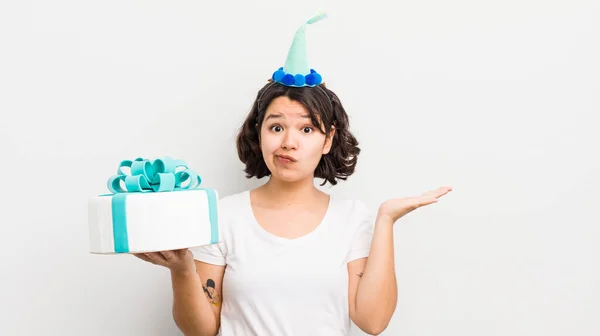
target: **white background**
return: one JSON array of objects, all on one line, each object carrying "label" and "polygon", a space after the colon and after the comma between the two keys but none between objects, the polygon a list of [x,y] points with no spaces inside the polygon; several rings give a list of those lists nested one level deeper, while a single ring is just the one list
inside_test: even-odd
[{"label": "white background", "polygon": [[354,177],[328,192],[360,198],[374,208],[387,198],[413,195],[447,184],[455,189],[440,202],[401,219],[395,226],[396,262],[399,292],[398,307],[385,335],[439,336],[600,335],[600,290],[598,270],[600,231],[599,93],[600,89],[600,2],[590,1],[386,1],[197,1],[117,0],[101,1],[4,1],[0,7],[0,176],[1,180],[0,241],[2,248],[0,335],[179,335],[171,316],[171,291],[168,271],[130,256],[98,256],[88,254],[87,198],[106,192],[105,184],[121,160],[168,155],[185,160],[204,178],[204,186],[216,188],[224,196],[264,183],[245,179],[234,145],[234,137],[256,94],[275,70],[284,63],[295,30],[317,9],[327,9],[330,18],[308,28],[310,63],[344,102],[363,151]]}]

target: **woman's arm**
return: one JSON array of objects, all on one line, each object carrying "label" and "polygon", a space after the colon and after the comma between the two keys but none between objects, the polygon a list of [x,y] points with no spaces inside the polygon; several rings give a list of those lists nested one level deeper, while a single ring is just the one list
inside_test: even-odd
[{"label": "woman's arm", "polygon": [[136,254],[137,257],[157,265],[168,267],[171,272],[173,295],[173,318],[179,329],[187,336],[216,336],[220,326],[220,317],[222,297],[221,289],[225,266],[212,265],[194,260],[191,251],[187,250],[168,251],[140,254]]},{"label": "woman's arm", "polygon": [[401,198],[386,201],[380,206],[376,219],[369,257],[353,261],[348,264],[349,277],[349,301],[351,317],[355,324],[364,331],[371,334],[378,334],[387,328],[397,304],[397,286],[394,263],[393,225],[401,217],[423,206],[436,203],[438,199],[451,191],[451,187],[443,187],[425,193],[417,197]]},{"label": "woman's arm", "polygon": [[197,272],[189,272],[179,273],[171,271],[171,275],[174,299],[173,304],[173,315],[175,322],[184,335],[188,336],[197,335],[208,335],[212,336],[217,335],[220,325],[220,315],[222,298],[221,293],[221,287],[225,266],[217,266],[195,261]]},{"label": "woman's arm", "polygon": [[393,222],[386,217],[378,215],[375,225],[369,258],[364,258],[353,261],[348,264],[349,280],[349,297],[350,317],[357,326],[366,333],[376,335],[384,331],[387,327],[395,310],[397,302],[397,285],[394,264]]}]

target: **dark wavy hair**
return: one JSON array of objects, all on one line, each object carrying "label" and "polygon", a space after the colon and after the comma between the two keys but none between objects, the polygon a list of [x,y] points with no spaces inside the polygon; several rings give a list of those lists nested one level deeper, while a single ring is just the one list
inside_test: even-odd
[{"label": "dark wavy hair", "polygon": [[290,87],[282,85],[276,82],[270,81],[258,93],[251,110],[240,129],[236,140],[238,155],[240,159],[246,166],[244,170],[248,179],[254,177],[259,178],[272,175],[264,161],[260,147],[259,133],[263,123],[267,108],[275,98],[284,96],[303,105],[309,113],[312,123],[322,131],[328,138],[334,125],[335,131],[331,148],[328,154],[322,156],[314,174],[315,177],[324,179],[322,185],[328,182],[335,186],[339,180],[345,180],[354,172],[360,150],[357,140],[349,130],[349,118],[336,94],[332,91],[326,88],[324,84],[314,87]]}]

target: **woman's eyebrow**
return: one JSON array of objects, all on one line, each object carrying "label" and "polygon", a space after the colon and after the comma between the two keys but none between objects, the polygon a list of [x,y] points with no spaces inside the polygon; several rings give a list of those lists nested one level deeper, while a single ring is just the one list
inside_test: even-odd
[{"label": "woman's eyebrow", "polygon": [[[272,113],[268,115],[265,120],[266,121],[270,119],[274,119],[285,118],[285,115],[284,115],[280,113]],[[310,114],[307,113],[302,115],[299,117],[307,119],[311,119]]]}]

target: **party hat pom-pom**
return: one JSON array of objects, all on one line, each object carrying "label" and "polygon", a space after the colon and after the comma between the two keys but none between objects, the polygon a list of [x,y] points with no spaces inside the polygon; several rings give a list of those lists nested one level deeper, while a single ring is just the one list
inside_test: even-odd
[{"label": "party hat pom-pom", "polygon": [[285,85],[289,86],[294,84],[294,76],[290,74],[286,74],[282,79],[281,82]]},{"label": "party hat pom-pom", "polygon": [[305,76],[301,75],[302,74],[298,74],[294,76],[294,85],[299,87],[304,86],[305,82]]},{"label": "party hat pom-pom", "polygon": [[321,84],[322,80],[322,76],[319,74],[315,72],[315,73],[311,74],[314,76],[314,85],[318,85]]},{"label": "party hat pom-pom", "polygon": [[285,75],[284,71],[280,69],[274,72],[273,77],[272,79],[277,82],[280,82]]}]

